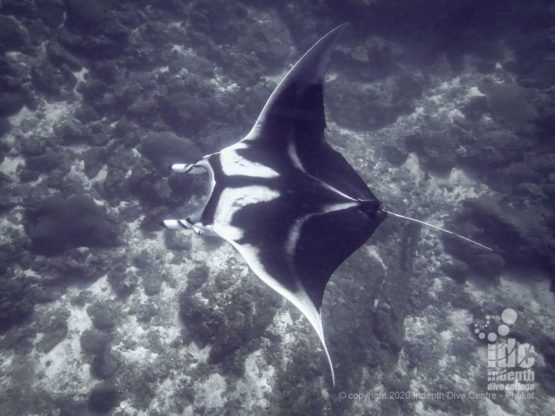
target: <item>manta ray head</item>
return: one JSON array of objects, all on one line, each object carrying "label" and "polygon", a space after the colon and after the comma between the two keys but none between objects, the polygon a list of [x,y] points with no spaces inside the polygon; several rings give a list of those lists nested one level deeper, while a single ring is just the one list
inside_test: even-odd
[{"label": "manta ray head", "polygon": [[197,162],[191,164],[179,163],[175,163],[169,167],[173,172],[200,175],[207,175],[207,192],[204,196],[197,209],[185,218],[178,220],[164,220],[161,224],[170,229],[190,229],[199,235],[212,236],[217,236],[210,225],[202,221],[203,215],[209,203],[213,191],[215,187],[215,174],[213,169],[208,160],[209,156],[205,156]]}]

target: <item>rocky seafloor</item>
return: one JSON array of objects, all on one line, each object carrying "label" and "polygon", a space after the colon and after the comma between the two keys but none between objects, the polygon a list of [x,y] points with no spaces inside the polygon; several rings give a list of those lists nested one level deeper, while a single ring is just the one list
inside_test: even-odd
[{"label": "rocky seafloor", "polygon": [[[285,2],[275,5],[261,1],[184,1],[0,0],[0,415],[498,415],[551,415],[555,406],[555,5],[550,1],[471,1],[336,0]],[[281,75],[317,38],[342,21],[352,22],[333,54],[326,86],[327,140],[348,159],[388,209],[458,231],[495,249],[490,253],[418,225],[389,217],[369,241],[333,275],[322,304],[324,327],[337,378],[336,388],[332,387],[324,354],[308,322],[290,305],[257,279],[231,247],[216,240],[161,229],[159,220],[189,213],[204,195],[203,178],[170,174],[166,167],[173,162],[190,162],[243,138]],[[516,340],[533,346],[534,391],[527,397],[488,393],[488,344],[474,329],[497,324],[505,308],[518,312],[510,330]]]}]

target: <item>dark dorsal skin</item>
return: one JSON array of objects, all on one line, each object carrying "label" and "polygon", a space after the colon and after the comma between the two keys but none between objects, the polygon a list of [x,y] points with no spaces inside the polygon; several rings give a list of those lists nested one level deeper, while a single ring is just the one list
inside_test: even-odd
[{"label": "dark dorsal skin", "polygon": [[210,197],[200,211],[185,220],[172,220],[164,222],[171,228],[186,227],[202,233],[220,236],[235,247],[258,277],[297,307],[307,318],[319,336],[327,356],[334,381],[333,368],[325,343],[320,314],[320,310],[326,285],[334,271],[371,236],[386,215],[380,208],[380,203],[349,163],[325,141],[324,76],[333,47],[347,25],[341,25],[320,39],[292,68],[275,89],[250,132],[243,140],[217,153],[206,156],[195,165],[174,165],[174,171],[187,172],[202,168],[209,172],[212,185]]}]

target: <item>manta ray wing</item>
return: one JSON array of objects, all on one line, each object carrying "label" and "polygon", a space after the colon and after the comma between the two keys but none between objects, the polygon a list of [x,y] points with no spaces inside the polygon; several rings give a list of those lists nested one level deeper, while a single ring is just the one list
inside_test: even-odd
[{"label": "manta ray wing", "polygon": [[[283,131],[283,127],[280,118],[306,120],[317,132],[322,133],[325,127],[325,119],[323,103],[323,92],[322,83],[332,51],[338,39],[349,24],[345,23],[335,28],[321,38],[304,54],[282,79],[272,93],[262,110],[252,130],[262,129],[265,134],[256,137],[273,138],[281,136]],[[304,105],[297,104],[304,100]]]},{"label": "manta ray wing", "polygon": [[[324,348],[335,384],[333,368],[325,342],[320,315],[320,310],[326,285],[336,268],[368,239],[386,215],[380,208],[380,203],[349,163],[324,140],[325,121],[323,86],[325,72],[333,46],[347,25],[341,25],[320,39],[289,71],[274,90],[249,134],[241,141],[217,153],[207,156],[193,167],[208,169],[213,187],[205,206],[186,220],[164,222],[169,228],[185,227],[219,236],[233,245],[258,277],[298,308],[313,326]],[[172,168],[176,171],[187,172],[195,169],[179,163]]]},{"label": "manta ray wing", "polygon": [[[332,51],[338,39],[349,24],[345,23],[328,32],[306,52],[283,78],[273,92],[265,105],[251,131],[244,140],[273,141],[276,146],[289,144],[306,172],[344,191],[353,197],[376,200],[376,198],[353,168],[344,160],[343,156],[331,148],[324,138],[324,132],[326,125],[324,106],[324,78]],[[293,139],[293,143],[283,139],[287,136]]]}]

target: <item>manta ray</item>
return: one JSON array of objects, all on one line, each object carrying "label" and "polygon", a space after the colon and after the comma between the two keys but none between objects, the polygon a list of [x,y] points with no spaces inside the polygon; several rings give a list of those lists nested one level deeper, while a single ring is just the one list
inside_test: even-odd
[{"label": "manta ray", "polygon": [[219,237],[231,244],[244,259],[252,271],[265,283],[295,306],[307,319],[318,336],[328,361],[333,385],[335,381],[333,365],[325,340],[320,311],[326,286],[333,273],[344,261],[367,241],[388,214],[410,219],[383,209],[380,202],[359,175],[340,153],[333,149],[325,140],[324,79],[331,53],[338,39],[349,24],[345,23],[332,30],[315,43],[296,63],[281,80],[270,96],[249,133],[240,141],[216,153],[210,154],[193,164],[175,163],[170,169],[179,173],[208,173],[210,188],[209,196],[198,210],[187,218],[166,220],[162,223],[169,229],[190,229],[199,234]]}]

